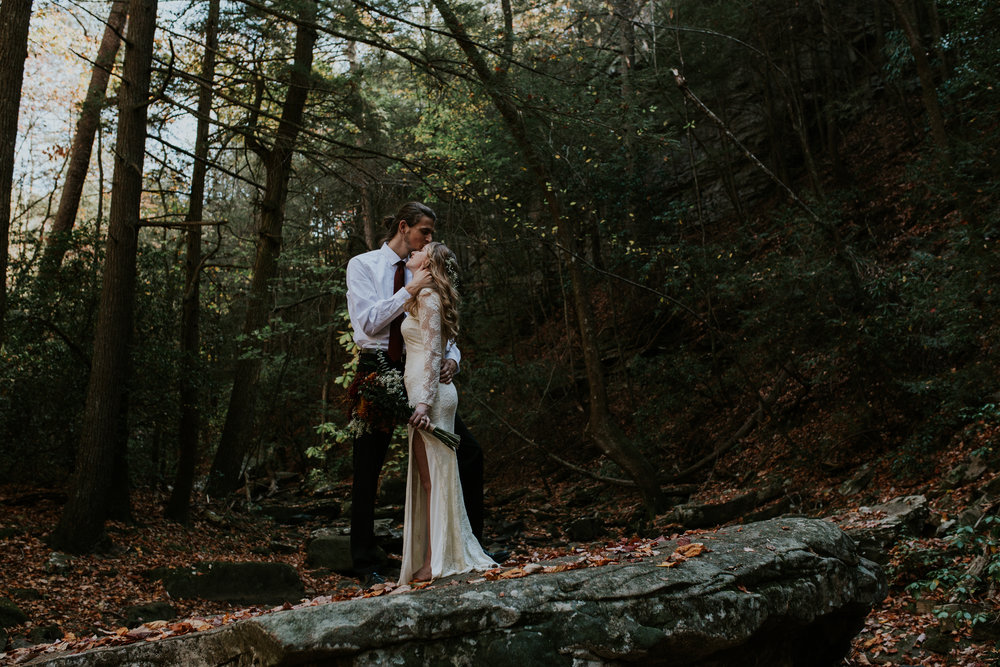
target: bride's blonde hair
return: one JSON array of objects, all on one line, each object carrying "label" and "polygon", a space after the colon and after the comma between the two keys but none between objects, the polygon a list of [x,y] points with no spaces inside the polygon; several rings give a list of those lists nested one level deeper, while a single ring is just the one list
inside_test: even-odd
[{"label": "bride's blonde hair", "polygon": [[[458,307],[460,299],[455,283],[457,279],[458,264],[454,253],[442,243],[433,241],[426,244],[423,249],[427,252],[427,267],[432,278],[432,284],[430,288],[439,294],[441,302],[441,323],[443,339],[447,341],[456,339],[459,332],[459,318]],[[419,306],[417,298],[413,296],[406,302],[405,311],[416,316]]]}]

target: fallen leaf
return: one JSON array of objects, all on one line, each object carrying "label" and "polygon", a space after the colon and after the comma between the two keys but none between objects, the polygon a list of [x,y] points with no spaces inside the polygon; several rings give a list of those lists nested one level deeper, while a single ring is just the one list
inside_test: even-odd
[{"label": "fallen leaf", "polygon": [[690,544],[678,546],[674,553],[678,553],[686,558],[695,557],[710,550],[702,543],[690,543]]}]

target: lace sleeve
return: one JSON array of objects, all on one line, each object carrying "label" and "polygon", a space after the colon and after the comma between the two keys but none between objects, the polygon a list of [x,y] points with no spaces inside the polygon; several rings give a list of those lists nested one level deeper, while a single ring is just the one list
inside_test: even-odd
[{"label": "lace sleeve", "polygon": [[423,289],[418,296],[420,325],[425,353],[424,366],[421,380],[415,403],[425,403],[432,406],[437,398],[444,345],[442,341],[440,302],[440,298],[436,292],[428,289]]}]

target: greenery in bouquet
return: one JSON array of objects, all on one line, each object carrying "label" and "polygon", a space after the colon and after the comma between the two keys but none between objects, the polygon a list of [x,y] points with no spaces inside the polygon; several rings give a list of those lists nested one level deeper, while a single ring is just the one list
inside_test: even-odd
[{"label": "greenery in bouquet", "polygon": [[405,422],[412,412],[407,400],[402,373],[380,361],[378,370],[366,373],[359,371],[348,389],[349,413],[350,420],[347,429],[354,437],[377,430],[390,433],[398,423]]},{"label": "greenery in bouquet", "polygon": [[444,444],[452,449],[457,451],[460,440],[456,434],[442,429],[431,426],[427,430],[440,440]]}]

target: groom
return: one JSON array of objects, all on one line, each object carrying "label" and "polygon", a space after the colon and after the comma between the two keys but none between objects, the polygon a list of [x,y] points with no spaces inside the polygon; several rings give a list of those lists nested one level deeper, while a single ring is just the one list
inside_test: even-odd
[{"label": "groom", "polygon": [[[384,353],[399,370],[403,368],[401,352],[402,340],[399,330],[405,303],[422,288],[432,283],[427,269],[419,269],[411,275],[404,265],[410,253],[421,249],[432,240],[436,216],[430,208],[420,202],[409,202],[401,207],[395,216],[383,219],[387,234],[380,248],[353,257],[348,264],[346,274],[348,307],[355,341],[360,349],[358,375],[376,370],[380,353]],[[377,571],[384,563],[378,549],[374,533],[374,513],[378,480],[391,440],[391,434],[376,430],[355,438],[353,448],[353,476],[350,542],[354,571],[366,583],[379,583],[385,580]],[[481,447],[456,413],[455,430],[461,441],[457,453],[459,471],[467,514],[474,534],[482,542],[483,518],[483,456]],[[441,382],[450,383],[457,372],[461,355],[456,345],[449,343],[441,368]]]}]

